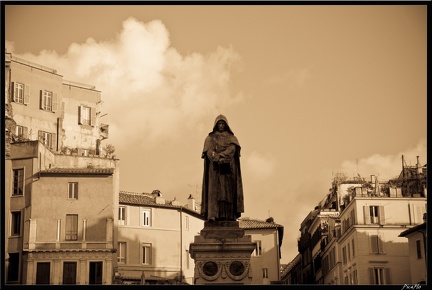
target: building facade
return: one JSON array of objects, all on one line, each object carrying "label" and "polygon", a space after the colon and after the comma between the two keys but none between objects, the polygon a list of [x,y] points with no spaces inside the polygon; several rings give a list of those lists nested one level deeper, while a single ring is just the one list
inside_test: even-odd
[{"label": "building facade", "polygon": [[252,240],[257,245],[251,257],[252,280],[250,284],[261,285],[271,284],[280,281],[280,263],[281,253],[280,249],[283,240],[284,226],[275,223],[271,217],[265,221],[247,218],[239,218],[239,227],[245,230],[245,235],[250,235]]},{"label": "building facade", "polygon": [[194,261],[189,254],[189,245],[204,226],[204,221],[202,217],[195,209],[195,200],[190,197],[187,205],[183,206],[178,202],[166,200],[159,191],[155,190],[152,194],[144,193],[136,193],[121,191],[119,197],[119,209],[118,213],[119,225],[118,229],[117,260],[114,264],[116,283],[131,284],[178,284],[182,283],[193,284],[194,272]]},{"label": "building facade", "polygon": [[[100,153],[100,141],[107,138],[108,127],[100,122],[100,93],[90,86],[66,82],[55,70],[14,57],[6,52],[5,59],[5,111],[6,115],[5,164],[5,284],[112,284],[112,261],[115,257],[117,213],[118,209],[119,175],[118,160]],[[85,105],[92,109],[86,112]],[[65,150],[67,145],[72,150]]]},{"label": "building facade", "polygon": [[[407,167],[403,159],[402,173],[398,177],[392,180],[381,182],[372,174],[370,182],[359,176],[350,180],[339,174],[335,176],[330,191],[313,211],[309,213],[300,226],[301,235],[298,241],[300,259],[287,270],[282,278],[282,283],[288,283],[288,277],[293,284],[293,277],[297,277],[299,273],[294,273],[294,265],[301,264],[301,281],[295,281],[300,284],[326,284],[347,285],[370,284],[396,284],[417,283],[426,281],[426,268],[425,257],[422,261],[422,248],[425,253],[427,239],[420,239],[423,233],[410,230],[424,223],[423,217],[426,213],[426,204],[427,190],[426,186],[427,172],[427,165],[420,166],[417,156],[417,165]],[[400,236],[402,232],[416,236],[411,245]]]},{"label": "building facade", "polygon": [[[399,236],[404,237],[408,239],[410,263],[410,269],[411,279],[410,284],[427,284],[427,227],[426,222],[406,230],[402,232]],[[426,220],[426,217],[423,219]]]}]

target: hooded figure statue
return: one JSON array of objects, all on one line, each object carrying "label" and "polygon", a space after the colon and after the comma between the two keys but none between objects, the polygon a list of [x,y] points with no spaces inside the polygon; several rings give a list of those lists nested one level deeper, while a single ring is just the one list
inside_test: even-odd
[{"label": "hooded figure statue", "polygon": [[236,221],[244,211],[244,206],[243,191],[240,164],[240,145],[236,137],[230,128],[226,117],[220,114],[215,120],[212,132],[206,137],[202,154],[204,161],[204,168],[201,207],[201,212],[205,219],[211,221]]}]

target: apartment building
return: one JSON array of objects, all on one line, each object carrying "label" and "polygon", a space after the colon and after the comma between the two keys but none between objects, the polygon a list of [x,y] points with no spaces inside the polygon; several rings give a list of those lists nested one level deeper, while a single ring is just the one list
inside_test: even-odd
[{"label": "apartment building", "polygon": [[247,218],[239,218],[239,227],[244,229],[245,235],[250,235],[252,240],[257,245],[251,257],[252,280],[250,284],[261,285],[271,284],[280,280],[280,264],[281,252],[280,248],[283,240],[284,227],[281,225],[274,222],[273,218],[270,218],[265,221]]},{"label": "apartment building", "polygon": [[[6,132],[5,145],[6,149],[5,165],[5,284],[112,284],[112,261],[115,256],[117,212],[118,208],[119,175],[118,160],[99,153],[100,141],[108,137],[108,127],[100,122],[100,92],[90,86],[64,81],[62,76],[53,69],[23,60],[6,53],[5,58],[5,94]],[[75,136],[69,137],[70,132],[76,132]],[[86,112],[85,105],[93,109]],[[67,145],[73,150],[63,150]]]},{"label": "apartment building", "polygon": [[39,140],[53,152],[74,153],[81,155],[101,155],[101,141],[108,138],[108,125],[102,122],[102,105],[101,92],[90,85],[64,80],[62,75],[58,74],[56,70],[18,58],[9,53],[5,53],[6,101],[8,113],[15,123],[11,133],[15,141],[32,140]]},{"label": "apartment building", "polygon": [[[370,182],[359,176],[350,180],[342,175],[336,175],[329,192],[317,206],[314,210],[307,215],[300,227],[301,236],[298,242],[300,259],[295,263],[301,265],[301,281],[295,281],[300,284],[327,284],[346,285],[369,284],[401,284],[426,281],[426,264],[422,258],[421,253],[426,251],[426,239],[420,239],[422,231],[412,230],[420,227],[424,222],[423,217],[426,212],[426,201],[427,191],[426,187],[427,171],[427,165],[420,166],[419,162],[414,166],[406,166],[402,156],[403,166],[401,174],[396,178],[392,180],[381,182],[372,174]],[[287,278],[299,276],[291,269],[283,273],[282,282],[287,283]],[[407,241],[402,239],[406,236],[416,240],[409,246]],[[412,267],[423,269],[413,273]]]},{"label": "apartment building", "polygon": [[341,235],[338,240],[342,255],[342,284],[405,284],[410,282],[409,250],[407,240],[398,236],[405,228],[414,226],[423,222],[422,217],[426,210],[426,198],[403,197],[399,198],[369,196],[365,197],[359,196],[354,196],[347,206],[341,213],[340,217],[341,223]]},{"label": "apartment building", "polygon": [[[426,222],[421,224],[413,227],[402,232],[399,236],[404,237],[408,239],[410,263],[410,269],[411,281],[407,284],[427,284],[427,227]],[[426,220],[426,215],[423,219]]]},{"label": "apartment building", "polygon": [[189,245],[204,226],[204,221],[202,217],[196,210],[195,200],[190,196],[187,205],[182,205],[177,201],[166,200],[160,191],[156,190],[152,193],[137,193],[120,191],[118,216],[119,224],[118,231],[117,260],[114,264],[115,269],[116,283],[131,284],[177,284],[182,283],[193,284],[194,270],[194,262],[189,253]]}]

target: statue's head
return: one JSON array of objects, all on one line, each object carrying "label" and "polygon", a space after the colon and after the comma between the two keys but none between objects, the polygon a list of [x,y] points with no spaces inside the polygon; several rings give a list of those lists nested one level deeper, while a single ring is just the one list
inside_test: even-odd
[{"label": "statue's head", "polygon": [[227,131],[233,134],[233,133],[228,124],[228,120],[227,119],[224,115],[220,114],[221,115],[217,116],[214,123],[213,132],[219,131],[220,132]]}]

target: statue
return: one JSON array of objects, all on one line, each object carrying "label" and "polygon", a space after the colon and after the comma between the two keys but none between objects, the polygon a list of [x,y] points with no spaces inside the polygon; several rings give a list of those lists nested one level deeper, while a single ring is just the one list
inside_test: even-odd
[{"label": "statue", "polygon": [[201,211],[207,221],[236,221],[244,211],[244,206],[243,191],[240,164],[240,145],[236,137],[230,128],[226,117],[222,115],[218,115],[215,120],[212,132],[206,137],[202,154],[204,161],[204,169],[202,190]]}]

